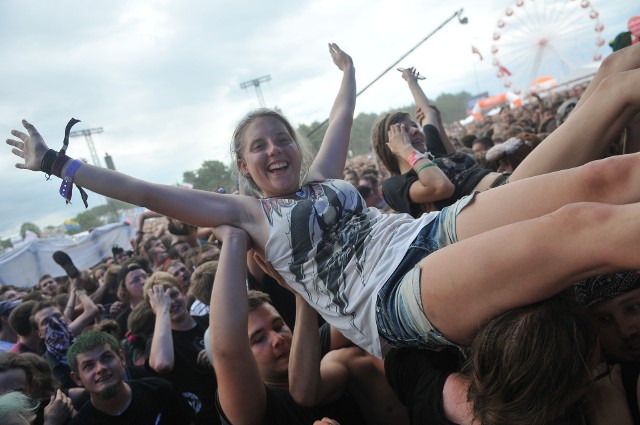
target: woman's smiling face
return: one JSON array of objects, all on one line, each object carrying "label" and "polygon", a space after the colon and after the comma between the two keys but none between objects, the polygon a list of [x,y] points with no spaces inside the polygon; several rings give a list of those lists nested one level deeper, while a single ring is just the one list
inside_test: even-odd
[{"label": "woman's smiling face", "polygon": [[241,173],[251,178],[267,197],[279,197],[293,194],[300,186],[300,175],[302,160],[297,144],[285,125],[279,119],[269,116],[263,116],[255,119],[247,126],[243,134],[242,158],[237,160],[237,166]]}]

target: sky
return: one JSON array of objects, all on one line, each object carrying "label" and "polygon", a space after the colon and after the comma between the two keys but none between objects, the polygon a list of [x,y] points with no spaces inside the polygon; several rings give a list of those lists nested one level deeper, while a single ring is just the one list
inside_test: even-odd
[{"label": "sky", "polygon": [[[235,123],[249,111],[260,106],[254,88],[240,89],[240,83],[270,74],[271,80],[259,85],[267,107],[279,107],[295,126],[327,118],[342,76],[329,57],[327,43],[334,42],[353,57],[359,90],[370,82],[462,7],[469,21],[466,26],[453,19],[399,63],[398,67],[416,66],[427,78],[420,83],[429,96],[462,91],[496,94],[505,91],[492,64],[491,45],[500,47],[496,57],[514,74],[531,73],[536,50],[526,30],[542,19],[549,24],[538,32],[561,35],[565,41],[558,48],[562,63],[587,64],[594,52],[597,36],[587,12],[597,10],[606,43],[626,28],[627,19],[640,13],[640,1],[594,1],[581,11],[578,0],[527,0],[522,8],[515,1],[499,0],[442,2],[434,0],[297,0],[259,1],[237,0],[91,0],[0,0],[0,128],[6,140],[24,117],[36,126],[52,149],[61,148],[65,125],[72,116],[82,121],[73,130],[103,127],[92,139],[103,166],[105,153],[111,155],[119,171],[156,183],[173,184],[181,182],[183,171],[196,170],[206,159],[230,163],[229,143]],[[85,209],[75,191],[73,204],[67,206],[58,192],[60,179],[45,180],[45,174],[15,169],[16,158],[5,144],[0,156],[0,239],[15,235],[23,222],[32,222],[39,226],[58,225]],[[358,97],[356,112],[380,112],[413,102],[401,75],[393,69]],[[72,137],[67,155],[92,161],[85,139]],[[105,203],[103,196],[89,193],[89,207]],[[606,44],[598,50],[604,57],[611,52]],[[479,50],[485,60],[471,53],[471,44]],[[511,7],[516,15],[505,19],[505,10]],[[508,24],[501,30],[496,26],[501,17]],[[497,43],[492,40],[495,31],[501,35]]]}]

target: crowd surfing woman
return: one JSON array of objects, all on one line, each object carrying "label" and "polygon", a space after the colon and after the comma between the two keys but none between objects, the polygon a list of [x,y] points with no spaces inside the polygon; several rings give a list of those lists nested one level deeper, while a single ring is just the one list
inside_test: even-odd
[{"label": "crowd surfing woman", "polygon": [[[240,172],[269,189],[264,199],[238,195],[225,195],[150,183],[121,173],[85,164],[50,150],[32,123],[22,120],[27,133],[15,129],[7,142],[21,160],[16,167],[53,174],[100,194],[145,207],[168,216],[203,228],[226,224],[238,227],[249,233],[253,248],[332,325],[371,354],[383,356],[383,345],[433,347],[470,342],[480,325],[501,312],[550,297],[581,278],[618,270],[640,268],[640,259],[635,254],[640,243],[640,155],[632,154],[596,161],[580,167],[525,179],[460,200],[441,211],[423,215],[417,221],[405,214],[387,215],[366,206],[354,187],[344,181],[327,179],[327,171],[314,165],[305,174],[299,145],[291,126],[283,117],[274,114],[244,119],[235,131]],[[640,71],[618,72],[602,82],[590,98],[566,122],[582,123],[571,132],[557,130],[561,135],[582,141],[587,134],[591,137],[612,138],[634,117],[640,102],[640,94],[628,89],[640,84]],[[465,315],[458,314],[460,304],[465,306]]]},{"label": "crowd surfing woman", "polygon": [[[385,115],[374,126],[372,133],[373,146],[378,157],[392,175],[383,185],[383,193],[386,203],[396,211],[407,213],[417,217],[423,213],[442,209],[464,196],[478,191],[482,191],[533,176],[578,166],[605,156],[611,143],[620,135],[620,126],[614,123],[602,134],[591,133],[588,126],[578,120],[570,120],[551,134],[542,142],[534,135],[523,133],[516,136],[517,142],[524,145],[531,151],[511,174],[498,173],[477,166],[471,157],[454,149],[442,127],[438,111],[432,106],[418,82],[419,75],[412,67],[403,71],[402,76],[407,82],[417,108],[417,118],[424,127],[423,130],[405,111]],[[578,106],[585,103],[608,75],[640,67],[640,45],[620,51],[608,57],[600,68]],[[627,152],[636,152],[640,150],[637,145],[627,146]],[[433,160],[429,160],[429,154],[436,156]]]}]

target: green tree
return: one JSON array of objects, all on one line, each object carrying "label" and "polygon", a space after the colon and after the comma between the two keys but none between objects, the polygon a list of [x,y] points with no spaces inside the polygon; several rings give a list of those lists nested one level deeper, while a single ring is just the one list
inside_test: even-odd
[{"label": "green tree", "polygon": [[87,210],[78,214],[75,219],[81,227],[81,231],[89,230],[89,229],[101,226],[104,223],[99,219],[100,215],[96,213],[96,207],[91,209]]},{"label": "green tree", "polygon": [[198,169],[193,171],[187,171],[183,173],[183,181],[187,183],[191,183],[195,189],[198,189],[210,191],[214,190],[219,186],[225,189],[226,193],[231,193],[235,188],[236,184],[230,169],[228,166],[217,160],[209,160],[203,162],[202,166]]},{"label": "green tree", "polygon": [[42,233],[39,227],[36,225],[30,222],[26,222],[21,225],[20,232],[21,237],[24,239],[26,232],[27,231],[31,231],[37,235],[39,237],[41,237]]},{"label": "green tree", "polygon": [[466,107],[466,101],[471,96],[469,92],[464,91],[454,94],[444,93],[438,96],[434,102],[441,112],[443,123],[449,123],[463,119],[467,116]]}]

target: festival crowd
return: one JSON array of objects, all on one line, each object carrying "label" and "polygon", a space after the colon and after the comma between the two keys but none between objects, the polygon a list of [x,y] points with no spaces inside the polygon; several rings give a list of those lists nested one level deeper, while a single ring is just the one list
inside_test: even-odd
[{"label": "festival crowd", "polygon": [[100,194],[149,208],[138,217],[131,247],[113,246],[112,255],[87,270],[78,270],[69,254],[58,250],[52,258],[60,267],[59,276],[44,275],[30,288],[0,285],[0,421],[4,424],[309,424],[640,424],[640,259],[637,255],[640,238],[640,113],[640,45],[629,46],[607,57],[590,83],[552,92],[532,94],[527,102],[465,124],[446,124],[419,84],[419,72],[405,68],[397,85],[408,88],[416,110],[383,114],[371,128],[371,154],[346,158],[355,104],[355,68],[351,57],[334,44],[328,44],[331,58],[343,76],[320,151],[312,154],[284,116],[266,108],[249,113],[237,126],[231,146],[238,169],[239,195],[158,185],[85,164],[48,148],[35,126],[26,121],[7,141],[18,160],[17,168],[46,172]]}]

